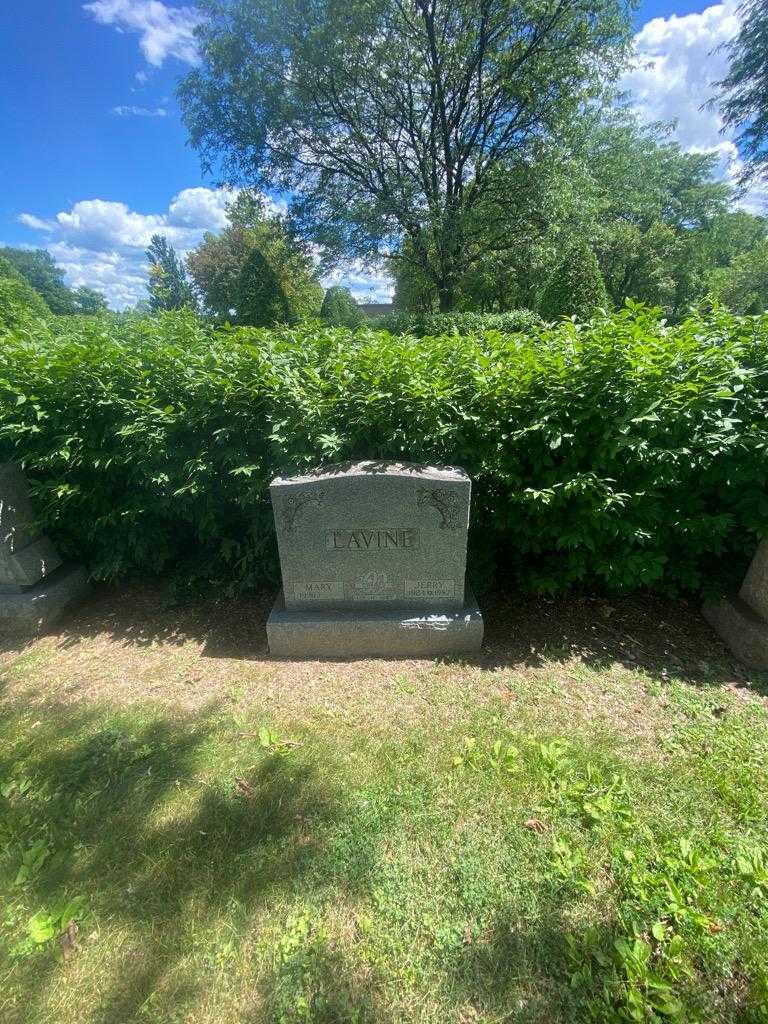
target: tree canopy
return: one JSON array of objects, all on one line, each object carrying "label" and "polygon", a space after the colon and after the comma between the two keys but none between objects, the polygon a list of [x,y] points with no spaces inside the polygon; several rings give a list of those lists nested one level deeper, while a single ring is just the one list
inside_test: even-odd
[{"label": "tree canopy", "polygon": [[150,277],[148,286],[150,309],[154,312],[165,310],[177,310],[185,307],[196,308],[196,301],[182,262],[177,256],[173,247],[163,235],[156,234],[151,237],[150,245],[146,251],[146,256],[150,266]]},{"label": "tree canopy", "polygon": [[43,298],[29,283],[10,260],[0,255],[0,325],[11,326],[27,315],[46,316],[52,312]]},{"label": "tree canopy", "polygon": [[359,327],[364,319],[363,313],[348,288],[341,286],[335,285],[328,288],[324,296],[321,311],[321,318],[331,326],[341,326],[351,328]]},{"label": "tree canopy", "polygon": [[[228,209],[230,225],[217,235],[207,233],[199,247],[187,255],[187,266],[206,310],[218,319],[253,325],[265,325],[278,322],[289,322],[319,315],[323,294],[307,247],[293,235],[281,217],[267,212],[261,196],[243,190]],[[258,301],[267,302],[263,309],[258,309]]]},{"label": "tree canopy", "polygon": [[30,250],[3,246],[0,250],[0,256],[11,263],[45,301],[50,311],[59,314],[69,314],[77,312],[76,303],[71,291],[64,282],[64,273],[56,264],[52,256],[45,249]]},{"label": "tree canopy", "polygon": [[745,160],[742,182],[746,182],[756,176],[768,178],[768,6],[764,0],[743,0],[739,8],[741,21],[738,35],[728,44],[729,70],[725,78],[718,84],[721,90],[721,108],[725,127],[736,131],[739,148]]},{"label": "tree canopy", "polygon": [[544,4],[537,0],[334,0],[203,0],[205,19],[198,32],[202,62],[180,85],[179,96],[191,138],[206,163],[222,160],[231,182],[294,189],[293,214],[306,235],[322,245],[330,257],[387,255],[414,263],[435,285],[441,309],[453,307],[458,281],[477,247],[469,236],[474,211],[493,194],[501,204],[506,194],[495,190],[498,166],[527,152],[576,113],[582,103],[621,69],[629,43],[629,0],[557,0]]},{"label": "tree canopy", "polygon": [[714,295],[724,304],[737,313],[755,314],[761,313],[768,309],[768,241],[764,240],[749,251],[737,255],[731,264],[718,270],[713,274],[712,289]]},{"label": "tree canopy", "polygon": [[[469,268],[457,284],[457,304],[463,308],[495,312],[522,307],[539,311],[544,289],[568,247],[579,243],[594,252],[611,302],[618,307],[628,298],[662,307],[669,317],[679,318],[711,288],[713,272],[755,246],[765,235],[765,220],[730,207],[732,189],[715,178],[716,155],[682,152],[665,125],[642,126],[630,109],[597,105],[575,118],[567,131],[541,145],[534,157],[497,168],[498,190],[507,194],[503,203],[488,199],[474,211],[471,233],[477,246]],[[404,260],[396,268],[396,302],[400,308],[418,311],[432,310],[438,302],[435,286],[414,264]]]},{"label": "tree canopy", "polygon": [[91,314],[108,309],[107,301],[103,294],[84,285],[72,290],[64,283],[64,273],[47,250],[32,250],[9,247],[0,247],[0,258],[12,265],[20,275],[43,300],[47,311],[62,315],[81,314]]},{"label": "tree canopy", "polygon": [[74,304],[78,313],[91,315],[104,312],[108,309],[108,302],[104,295],[98,291],[87,286],[82,285],[72,291]]}]

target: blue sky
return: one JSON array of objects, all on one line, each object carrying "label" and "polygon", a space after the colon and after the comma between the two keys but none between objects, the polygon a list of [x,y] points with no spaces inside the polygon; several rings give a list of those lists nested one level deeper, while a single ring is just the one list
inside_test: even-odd
[{"label": "blue sky", "polygon": [[[143,250],[152,231],[164,232],[181,253],[197,244],[205,230],[220,230],[226,223],[225,206],[228,196],[202,175],[196,153],[189,148],[173,95],[176,81],[195,61],[192,30],[197,18],[194,6],[163,0],[25,0],[1,5],[0,19],[0,243],[48,248],[65,270],[68,282],[100,288],[118,308],[144,295]],[[642,63],[624,78],[645,118],[678,119],[678,138],[685,148],[718,151],[722,175],[733,176],[738,169],[738,155],[731,141],[719,134],[718,114],[698,109],[707,95],[708,83],[720,77],[724,58],[710,51],[736,31],[736,0],[710,4],[695,0],[644,0],[636,15],[636,47]],[[353,265],[333,276],[351,285],[358,296],[384,298],[388,287],[384,276]],[[747,208],[762,212],[767,196],[756,190],[743,200]]]}]

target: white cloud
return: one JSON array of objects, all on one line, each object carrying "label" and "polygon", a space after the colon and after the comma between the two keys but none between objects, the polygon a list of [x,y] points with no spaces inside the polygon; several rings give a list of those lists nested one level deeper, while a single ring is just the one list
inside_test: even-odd
[{"label": "white cloud", "polygon": [[28,213],[21,213],[18,218],[19,222],[35,230],[50,230],[54,228],[54,223],[43,219]]},{"label": "white cloud", "polygon": [[[722,44],[734,37],[739,27],[738,0],[725,0],[698,13],[653,19],[645,24],[635,37],[637,65],[623,77],[623,86],[630,92],[642,118],[648,121],[676,121],[675,136],[685,150],[695,152],[718,153],[720,174],[727,180],[735,182],[742,166],[735,143],[721,132],[722,120],[717,109],[704,106],[718,92],[714,84],[726,75],[728,61]],[[758,185],[751,188],[738,202],[753,212],[765,212],[768,190]]]},{"label": "white cloud", "polygon": [[378,267],[356,260],[338,266],[321,280],[325,289],[334,285],[339,285],[349,288],[357,302],[391,302],[393,291],[392,279],[384,271],[383,267]]},{"label": "white cloud", "polygon": [[64,271],[67,283],[74,288],[83,285],[99,290],[107,297],[112,307],[120,309],[136,303],[140,299],[147,297],[146,275],[142,253],[128,253],[119,250],[96,251],[61,241],[49,244],[47,248],[57,263]]},{"label": "white cloud", "polygon": [[220,231],[227,225],[226,206],[233,201],[237,194],[236,190],[220,189],[213,190],[203,187],[187,188],[177,194],[170,202],[166,219],[170,229],[180,232],[187,230],[198,231],[201,225],[208,231]]},{"label": "white cloud", "polygon": [[131,105],[122,105],[112,108],[112,113],[118,116],[158,117],[165,117],[167,112],[163,107],[149,108]]},{"label": "white cloud", "polygon": [[[195,187],[183,190],[173,197],[164,213],[143,213],[130,209],[126,203],[98,199],[82,200],[47,220],[31,213],[21,213],[18,221],[33,230],[44,234],[46,247],[64,271],[67,283],[74,287],[85,285],[101,290],[114,308],[122,308],[146,297],[147,267],[145,252],[153,234],[164,234],[182,257],[201,242],[205,232],[220,233],[228,224],[226,209],[236,195],[236,191]],[[393,285],[382,269],[355,260],[336,269],[323,280],[324,287],[339,283],[348,287],[359,301],[389,301]],[[267,197],[266,208],[274,213],[285,213],[285,199]]]},{"label": "white cloud", "polygon": [[127,31],[139,34],[139,45],[148,63],[159,68],[169,56],[193,65],[197,59],[197,49],[194,33],[195,27],[201,23],[201,15],[191,6],[172,7],[158,0],[94,0],[84,5],[84,9],[93,15],[99,23],[113,26],[120,31]]},{"label": "white cloud", "polygon": [[67,240],[94,250],[114,246],[145,249],[154,233],[161,233],[167,236],[172,245],[183,252],[197,245],[206,231],[220,231],[227,224],[226,207],[236,195],[232,190],[197,187],[183,190],[172,199],[165,214],[145,214],[131,210],[125,203],[98,199],[78,201],[70,210],[58,213],[55,218],[57,233]]},{"label": "white cloud", "polygon": [[639,65],[625,76],[624,85],[631,90],[642,115],[649,120],[677,120],[677,138],[684,148],[716,147],[722,140],[720,133],[721,121],[716,111],[701,109],[702,105],[715,94],[714,82],[724,77],[727,67],[727,55],[717,48],[735,35],[738,29],[737,0],[726,0],[698,14],[652,19],[634,36]]},{"label": "white cloud", "polygon": [[145,215],[131,211],[125,203],[95,199],[80,201],[74,204],[71,210],[59,212],[55,218],[59,234],[66,239],[92,250],[96,250],[112,245],[130,248],[146,246],[152,234],[162,229],[164,222],[164,215]]},{"label": "white cloud", "polygon": [[237,194],[232,190],[196,187],[183,190],[173,197],[165,213],[142,213],[132,210],[124,203],[98,199],[82,200],[48,220],[29,213],[21,213],[18,221],[33,230],[46,233],[47,248],[64,270],[67,282],[74,287],[84,284],[104,292],[113,307],[122,308],[145,297],[147,277],[145,251],[154,233],[164,234],[182,257],[200,243],[206,231],[219,232],[227,225],[226,207]]}]

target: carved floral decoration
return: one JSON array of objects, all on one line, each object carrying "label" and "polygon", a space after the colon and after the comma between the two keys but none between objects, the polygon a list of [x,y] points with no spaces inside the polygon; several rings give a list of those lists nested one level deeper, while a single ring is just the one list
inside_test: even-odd
[{"label": "carved floral decoration", "polygon": [[437,510],[441,518],[440,529],[457,529],[460,525],[458,496],[452,491],[442,488],[434,489],[422,489],[419,493],[417,500],[418,507],[431,506]]},{"label": "carved floral decoration", "polygon": [[292,534],[298,517],[308,505],[313,504],[322,507],[325,497],[325,491],[313,491],[289,495],[283,500],[281,512],[281,519],[283,532],[288,535]]}]

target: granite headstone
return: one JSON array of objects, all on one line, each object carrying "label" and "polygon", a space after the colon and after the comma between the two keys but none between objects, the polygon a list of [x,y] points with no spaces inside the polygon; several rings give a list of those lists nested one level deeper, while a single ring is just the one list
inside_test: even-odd
[{"label": "granite headstone", "polygon": [[85,594],[88,589],[87,577],[82,567],[65,565],[48,537],[38,535],[33,528],[34,516],[24,473],[15,462],[0,463],[0,634],[36,633],[55,620],[68,605]]},{"label": "granite headstone", "polygon": [[760,543],[738,594],[727,597],[720,601],[706,604],[703,610],[704,616],[739,659],[751,668],[768,669],[768,540],[763,539]]},{"label": "granite headstone", "polygon": [[395,462],[366,461],[328,467],[303,475],[275,478],[270,487],[279,549],[283,586],[267,625],[271,653],[289,657],[425,656],[476,650],[482,641],[482,617],[465,584],[467,537],[472,482],[462,469]]}]

